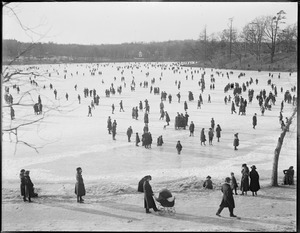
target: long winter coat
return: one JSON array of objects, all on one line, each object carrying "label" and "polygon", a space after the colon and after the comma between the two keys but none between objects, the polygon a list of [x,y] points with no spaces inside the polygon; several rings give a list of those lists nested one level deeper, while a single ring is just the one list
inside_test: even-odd
[{"label": "long winter coat", "polygon": [[194,131],[195,126],[194,123],[191,123],[189,127],[190,132],[193,133]]},{"label": "long winter coat", "polygon": [[234,136],[236,137],[234,137],[233,146],[239,146],[239,141],[238,137]]},{"label": "long winter coat", "polygon": [[166,121],[167,123],[170,122],[170,118],[168,113],[166,113]]},{"label": "long winter coat", "polygon": [[75,193],[78,196],[84,196],[86,193],[85,187],[83,181],[82,175],[78,173],[76,175]]},{"label": "long winter coat", "polygon": [[34,189],[33,187],[34,185],[31,180],[29,176],[27,175],[24,176],[25,182],[25,196],[28,197],[34,197]]},{"label": "long winter coat", "polygon": [[201,131],[200,140],[201,142],[205,142],[206,140],[205,133],[204,135],[204,130]]},{"label": "long winter coat", "polygon": [[252,169],[250,172],[250,190],[253,192],[257,192],[260,188],[259,179],[259,175],[255,169]]},{"label": "long winter coat", "polygon": [[26,185],[25,180],[24,174],[20,174],[20,179],[21,183],[20,184],[20,188],[21,196],[25,196],[25,183]]},{"label": "long winter coat", "polygon": [[242,174],[240,189],[242,191],[249,191],[249,169],[247,166],[243,168],[241,172]]},{"label": "long winter coat", "polygon": [[222,193],[223,191],[223,196],[222,201],[220,205],[220,206],[225,207],[235,208],[235,202],[234,202],[232,190],[229,184],[228,183],[224,183],[221,188]]},{"label": "long winter coat", "polygon": [[220,133],[222,130],[220,126],[217,126],[216,131],[216,137],[219,138],[221,137],[221,133]]},{"label": "long winter coat", "polygon": [[156,208],[155,202],[153,198],[154,193],[153,193],[151,185],[150,185],[149,181],[146,180],[143,185],[144,197],[144,208],[148,209],[151,208]]},{"label": "long winter coat", "polygon": [[253,116],[252,121],[253,126],[256,126],[257,124],[257,117],[255,116]]},{"label": "long winter coat", "polygon": [[144,118],[144,123],[147,124],[149,123],[149,120],[148,115],[149,114],[145,113]]}]

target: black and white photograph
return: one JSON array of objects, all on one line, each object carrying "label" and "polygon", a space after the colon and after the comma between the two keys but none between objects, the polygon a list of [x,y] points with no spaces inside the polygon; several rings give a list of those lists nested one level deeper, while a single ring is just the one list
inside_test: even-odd
[{"label": "black and white photograph", "polygon": [[202,232],[297,232],[297,156],[299,135],[297,131],[298,83],[297,77],[298,65],[298,2],[246,2],[92,1],[54,1],[48,2],[34,1],[30,2],[2,2],[1,131],[1,177],[2,191],[1,232],[38,231],[99,231]]}]

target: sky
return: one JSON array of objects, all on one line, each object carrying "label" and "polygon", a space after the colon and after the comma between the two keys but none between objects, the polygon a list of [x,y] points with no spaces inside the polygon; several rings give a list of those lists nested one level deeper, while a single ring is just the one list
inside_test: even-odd
[{"label": "sky", "polygon": [[[20,2],[18,3],[11,3],[3,8],[3,39],[15,39],[22,42],[39,42],[46,43],[51,42],[61,44],[115,44],[137,42],[158,42],[172,40],[186,40],[191,39],[196,40],[205,27],[208,35],[221,32],[225,29],[228,29],[230,24],[230,18],[232,18],[232,26],[239,31],[247,24],[257,17],[270,15],[273,16],[282,9],[286,12],[286,25],[293,24],[297,22],[298,7],[297,2],[34,2]],[[22,24],[22,28],[16,16],[17,15]]]}]

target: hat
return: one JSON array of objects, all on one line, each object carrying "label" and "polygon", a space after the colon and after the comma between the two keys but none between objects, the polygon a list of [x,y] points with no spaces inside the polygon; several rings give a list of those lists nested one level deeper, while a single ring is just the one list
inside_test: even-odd
[{"label": "hat", "polygon": [[225,180],[225,182],[230,182],[231,178],[230,180],[230,177],[226,177]]},{"label": "hat", "polygon": [[239,134],[237,133],[233,134],[236,136]]},{"label": "hat", "polygon": [[205,177],[211,179],[211,177],[209,176]]},{"label": "hat", "polygon": [[82,170],[81,167],[77,167],[76,169],[77,171]]},{"label": "hat", "polygon": [[252,169],[256,169],[256,166],[254,165],[251,166]]},{"label": "hat", "polygon": [[293,166],[290,166],[289,169],[293,169]]},{"label": "hat", "polygon": [[24,170],[26,169],[21,169],[20,171],[21,173],[26,171]]},{"label": "hat", "polygon": [[30,172],[31,171],[27,170],[26,169],[25,174],[29,174]]},{"label": "hat", "polygon": [[245,163],[241,165],[243,166],[242,167],[246,166],[246,163]]}]

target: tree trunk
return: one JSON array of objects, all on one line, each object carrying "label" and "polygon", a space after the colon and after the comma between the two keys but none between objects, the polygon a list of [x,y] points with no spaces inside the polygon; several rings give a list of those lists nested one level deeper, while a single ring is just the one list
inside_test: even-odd
[{"label": "tree trunk", "polygon": [[279,157],[281,149],[285,135],[288,130],[297,111],[297,107],[296,107],[291,117],[290,117],[286,126],[283,130],[278,139],[277,145],[275,150],[274,153],[273,165],[271,182],[271,186],[278,186],[278,165]]}]

